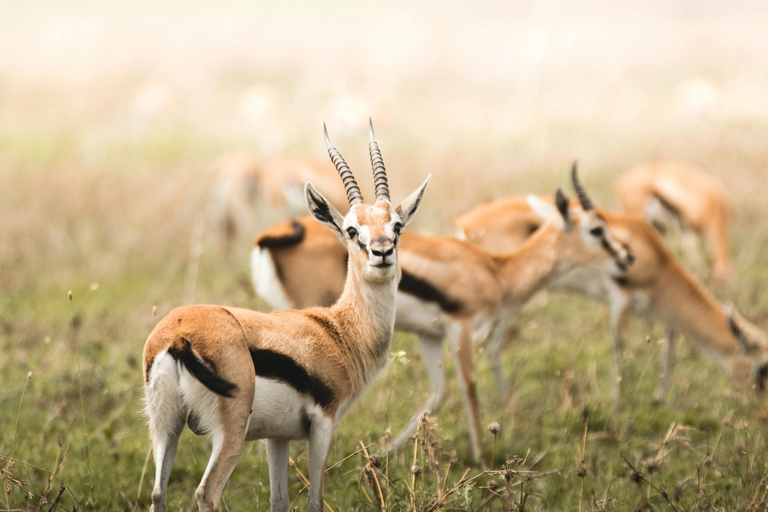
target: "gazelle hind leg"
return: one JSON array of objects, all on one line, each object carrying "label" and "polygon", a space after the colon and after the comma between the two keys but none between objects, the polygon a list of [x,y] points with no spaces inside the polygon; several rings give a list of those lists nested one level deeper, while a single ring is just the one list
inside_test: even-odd
[{"label": "gazelle hind leg", "polygon": [[510,387],[505,375],[502,363],[502,352],[504,344],[504,339],[513,321],[509,318],[503,318],[494,324],[488,340],[488,358],[489,364],[496,378],[497,386],[506,402],[509,400],[511,395],[510,391]]},{"label": "gazelle hind leg", "polygon": [[661,355],[662,363],[662,369],[657,390],[653,398],[654,403],[659,404],[663,403],[670,386],[674,367],[674,356],[676,333],[674,329],[668,328],[666,339],[662,345],[662,351]]},{"label": "gazelle hind leg", "polygon": [[469,429],[472,454],[475,461],[481,461],[481,431],[479,411],[479,402],[475,378],[471,333],[471,324],[468,320],[460,322],[452,322],[448,330],[448,337],[454,358],[456,370],[461,390],[463,394],[469,422]]},{"label": "gazelle hind leg", "polygon": [[185,413],[176,374],[175,364],[170,356],[163,354],[156,358],[146,389],[146,411],[149,418],[150,435],[152,440],[152,447],[156,471],[155,476],[155,481],[152,493],[151,512],[166,512],[166,491],[177,448],[178,440],[185,423]]},{"label": "gazelle hind leg", "polygon": [[218,411],[217,425],[211,428],[212,446],[212,454],[202,480],[195,494],[200,512],[216,512],[225,485],[236,465],[243,450],[247,428],[253,400],[254,386],[247,387],[243,384],[239,384],[240,394],[233,398],[217,397]]},{"label": "gazelle hind leg", "polygon": [[267,439],[267,455],[269,467],[270,487],[270,496],[271,512],[287,512],[289,505],[288,487],[289,471],[289,441],[285,440]]},{"label": "gazelle hind leg", "polygon": [[307,503],[308,512],[322,512],[323,508],[323,485],[326,462],[333,431],[333,420],[320,415],[314,417],[310,428],[309,451],[309,491]]},{"label": "gazelle hind leg", "polygon": [[390,450],[397,450],[405,446],[417,429],[420,416],[426,411],[435,414],[440,410],[447,397],[447,389],[443,361],[443,341],[441,337],[432,335],[425,335],[420,340],[420,345],[424,361],[430,380],[432,391],[426,403],[419,411],[408,425],[395,439],[390,446]]}]

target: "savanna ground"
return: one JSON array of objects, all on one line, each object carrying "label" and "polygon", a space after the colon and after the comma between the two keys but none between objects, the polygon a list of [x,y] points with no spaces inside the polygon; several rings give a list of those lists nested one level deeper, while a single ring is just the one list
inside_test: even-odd
[{"label": "savanna ground", "polygon": [[[154,472],[142,404],[141,353],[155,320],[177,306],[194,302],[265,308],[248,285],[249,235],[228,255],[223,252],[208,218],[211,161],[222,152],[246,148],[264,157],[300,153],[326,158],[320,131],[325,119],[335,143],[369,191],[370,183],[365,120],[372,114],[397,200],[432,172],[433,183],[412,230],[447,235],[451,216],[487,198],[532,192],[546,193],[565,180],[571,160],[581,160],[583,181],[599,203],[612,206],[611,177],[630,164],[657,157],[686,159],[702,165],[726,182],[737,209],[732,244],[738,277],[732,286],[711,288],[721,300],[730,300],[759,325],[768,326],[768,221],[764,191],[768,125],[768,8],[756,2],[681,2],[638,5],[634,2],[439,3],[420,2],[254,4],[199,2],[189,4],[5,3],[0,21],[0,246],[0,510],[147,510]],[[415,338],[396,334],[392,354],[403,351],[339,424],[330,453],[325,497],[332,510],[378,510],[376,485],[359,446],[368,446],[388,510],[451,510],[766,510],[766,400],[732,389],[723,372],[705,357],[678,346],[680,361],[667,405],[652,406],[662,327],[642,319],[633,321],[626,354],[624,390],[619,413],[610,400],[610,348],[606,306],[575,296],[542,293],[523,310],[503,357],[514,398],[502,401],[481,355],[477,359],[483,423],[499,422],[498,438],[485,431],[484,460],[502,472],[489,475],[470,461],[464,410],[450,363],[451,396],[441,413],[422,429],[413,476],[414,445],[387,459],[386,431],[397,432],[429,393]],[[270,495],[263,445],[249,443],[223,495],[223,510],[267,510]],[[193,493],[208,460],[209,441],[184,432],[169,487],[169,510],[195,510]],[[306,445],[294,443],[290,490],[298,509],[305,509]],[[259,229],[282,217],[274,212],[253,222]]]}]

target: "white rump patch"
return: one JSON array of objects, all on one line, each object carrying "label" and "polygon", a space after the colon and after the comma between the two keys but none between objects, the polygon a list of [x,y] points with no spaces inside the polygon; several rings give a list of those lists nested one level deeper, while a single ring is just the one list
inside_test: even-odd
[{"label": "white rump patch", "polygon": [[251,277],[255,292],[277,310],[284,310],[293,308],[292,302],[288,298],[284,290],[279,278],[269,249],[262,250],[258,245],[254,247],[251,256]]}]

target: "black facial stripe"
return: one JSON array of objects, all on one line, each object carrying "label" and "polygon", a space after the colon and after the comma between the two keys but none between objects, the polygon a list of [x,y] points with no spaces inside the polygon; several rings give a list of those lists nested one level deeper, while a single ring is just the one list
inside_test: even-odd
[{"label": "black facial stripe", "polygon": [[358,238],[358,242],[359,247],[367,253],[367,249],[366,245],[360,242]]},{"label": "black facial stripe", "polygon": [[438,304],[442,310],[448,313],[453,313],[459,311],[463,305],[459,300],[448,297],[443,294],[439,290],[429,283],[403,270],[402,271],[402,277],[399,285],[399,289],[404,292],[415,296],[427,302],[434,302]]},{"label": "black facial stripe", "polygon": [[250,351],[256,376],[264,378],[282,381],[300,393],[308,395],[319,405],[324,408],[330,405],[334,401],[333,391],[317,377],[309,374],[307,370],[287,355],[267,349],[252,348]]}]

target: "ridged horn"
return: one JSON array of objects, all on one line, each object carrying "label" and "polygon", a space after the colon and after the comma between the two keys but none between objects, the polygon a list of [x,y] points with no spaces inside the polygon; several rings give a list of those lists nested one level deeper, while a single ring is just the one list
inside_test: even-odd
[{"label": "ridged horn", "polygon": [[364,202],[363,196],[349,167],[343,158],[330,141],[325,123],[323,124],[325,141],[329,155],[337,170],[341,178],[344,185],[350,207],[355,204]]},{"label": "ridged horn", "polygon": [[572,168],[572,181],[574,189],[576,192],[583,209],[587,211],[593,210],[594,206],[591,200],[582,186],[579,180],[578,175],[578,161],[574,161]]},{"label": "ridged horn", "polygon": [[376,200],[383,200],[390,201],[390,197],[386,172],[382,156],[375,138],[371,119],[369,117],[369,151],[373,170]]}]

